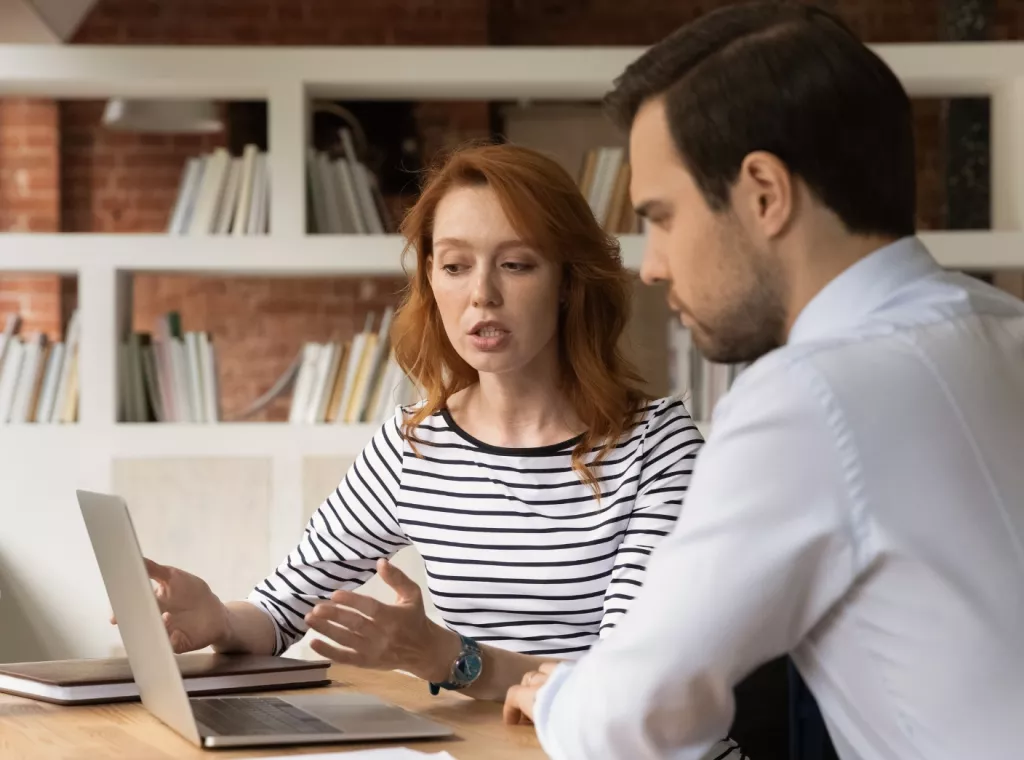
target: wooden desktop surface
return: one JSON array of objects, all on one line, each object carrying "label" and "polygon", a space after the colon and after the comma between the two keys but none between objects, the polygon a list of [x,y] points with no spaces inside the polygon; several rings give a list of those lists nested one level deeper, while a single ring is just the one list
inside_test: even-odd
[{"label": "wooden desktop surface", "polygon": [[[7,760],[190,760],[312,754],[381,747],[390,743],[309,745],[304,747],[233,750],[201,750],[155,719],[139,702],[66,707],[0,694],[0,759]],[[531,726],[507,726],[502,723],[500,703],[482,702],[443,690],[437,697],[430,695],[424,682],[396,672],[365,671],[345,666],[334,666],[329,673],[335,684],[319,689],[303,689],[302,693],[330,693],[334,690],[353,689],[365,692],[452,727],[456,734],[450,739],[398,742],[393,744],[428,752],[448,751],[456,760],[532,760],[545,758]]]}]

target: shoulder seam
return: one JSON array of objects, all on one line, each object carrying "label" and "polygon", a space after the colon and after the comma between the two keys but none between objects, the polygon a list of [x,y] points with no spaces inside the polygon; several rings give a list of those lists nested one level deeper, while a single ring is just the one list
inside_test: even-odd
[{"label": "shoulder seam", "polygon": [[814,367],[802,362],[796,362],[794,358],[787,358],[780,366],[785,373],[798,379],[811,393],[822,416],[823,421],[834,437],[834,447],[842,470],[851,512],[845,523],[854,556],[854,577],[859,577],[868,566],[865,549],[870,540],[870,524],[866,502],[862,463],[844,412],[824,376]]}]

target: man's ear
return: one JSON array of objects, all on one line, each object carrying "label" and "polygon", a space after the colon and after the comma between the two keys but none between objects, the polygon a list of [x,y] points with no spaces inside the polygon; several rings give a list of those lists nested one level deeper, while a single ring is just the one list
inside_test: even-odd
[{"label": "man's ear", "polygon": [[742,162],[733,193],[734,207],[743,212],[755,226],[760,229],[765,238],[773,238],[783,232],[790,222],[794,212],[794,178],[785,163],[772,153],[765,151],[756,151],[747,155]]}]

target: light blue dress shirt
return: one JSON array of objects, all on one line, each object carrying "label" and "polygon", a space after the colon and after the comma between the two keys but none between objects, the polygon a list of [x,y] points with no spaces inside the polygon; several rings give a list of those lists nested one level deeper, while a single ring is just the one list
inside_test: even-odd
[{"label": "light blue dress shirt", "polygon": [[905,238],[875,252],[838,276],[801,312],[785,346],[761,358],[743,373],[715,411],[712,434],[699,456],[680,520],[653,555],[643,590],[616,631],[574,666],[561,665],[538,695],[534,718],[542,744],[553,759],[701,759],[728,730],[734,714],[732,687],[760,663],[790,652],[820,706],[838,752],[844,760],[1007,760],[1024,757],[1024,303],[965,275],[943,271],[917,238]]}]

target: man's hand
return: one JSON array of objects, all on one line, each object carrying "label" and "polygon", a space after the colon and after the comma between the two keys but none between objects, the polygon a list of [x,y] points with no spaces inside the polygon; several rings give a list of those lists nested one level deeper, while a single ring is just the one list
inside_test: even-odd
[{"label": "man's hand", "polygon": [[395,604],[386,604],[363,594],[342,590],[332,593],[331,601],[318,604],[304,618],[309,626],[338,645],[315,639],[309,644],[313,650],[334,662],[375,669],[404,669],[429,680],[442,681],[447,675],[447,668],[459,650],[458,637],[430,621],[425,612],[421,591],[416,583],[385,559],[380,559],[376,568],[382,580],[397,592]]},{"label": "man's hand", "polygon": [[507,693],[503,711],[503,719],[506,724],[532,723],[534,705],[538,691],[547,680],[550,674],[559,664],[554,662],[548,662],[540,665],[538,670],[529,672],[524,675],[520,684],[510,687]]}]

